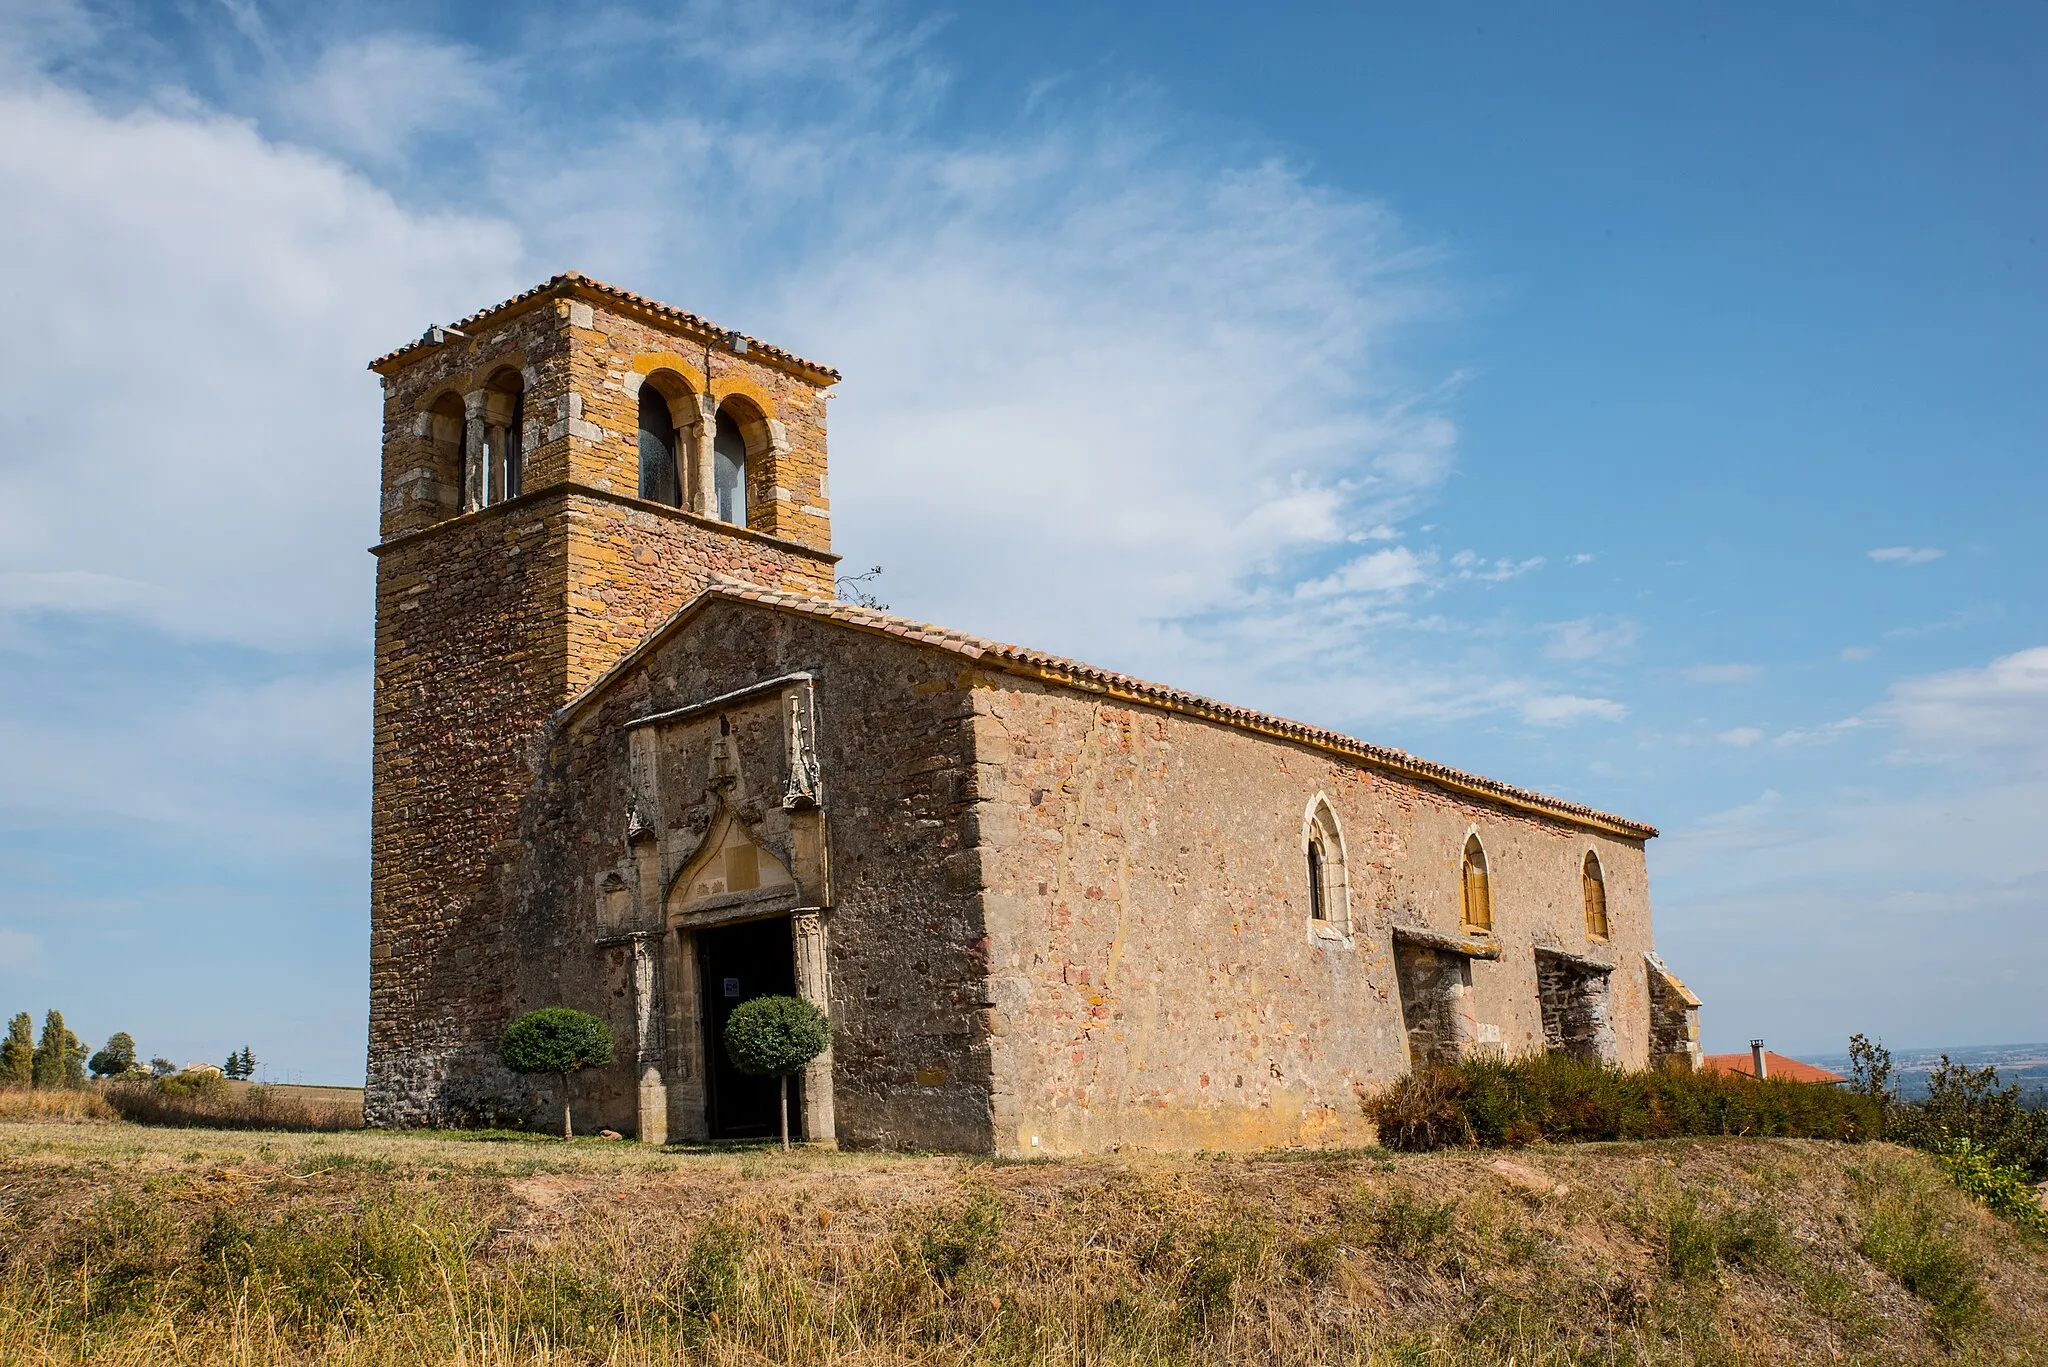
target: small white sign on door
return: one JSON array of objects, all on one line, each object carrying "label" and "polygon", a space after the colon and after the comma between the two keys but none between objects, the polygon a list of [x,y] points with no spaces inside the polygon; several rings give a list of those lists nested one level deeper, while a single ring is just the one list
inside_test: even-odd
[{"label": "small white sign on door", "polygon": [[727,998],[738,998],[741,992],[740,981],[737,977],[724,977],[723,982],[723,995]]}]

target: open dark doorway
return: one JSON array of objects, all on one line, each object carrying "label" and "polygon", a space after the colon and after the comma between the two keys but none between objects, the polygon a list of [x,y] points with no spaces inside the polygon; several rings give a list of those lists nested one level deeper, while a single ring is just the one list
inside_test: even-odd
[{"label": "open dark doorway", "polygon": [[[744,1074],[733,1067],[725,1051],[724,1027],[733,1009],[746,1000],[765,995],[793,995],[795,986],[791,924],[786,916],[699,932],[698,957],[703,978],[701,999],[705,1005],[704,1037],[708,1054],[707,1132],[712,1139],[770,1138],[780,1134],[778,1080]],[[800,1138],[802,1112],[800,1078],[790,1080],[791,1138]]]}]

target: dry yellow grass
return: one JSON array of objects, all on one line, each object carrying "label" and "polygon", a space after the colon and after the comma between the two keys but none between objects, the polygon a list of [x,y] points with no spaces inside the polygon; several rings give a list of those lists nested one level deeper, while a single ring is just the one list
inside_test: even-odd
[{"label": "dry yellow grass", "polygon": [[1118,1159],[1013,1165],[949,1158],[752,1151],[650,1151],[636,1146],[380,1134],[282,1135],[47,1124],[0,1126],[0,1364],[329,1361],[348,1363],[1518,1363],[2038,1362],[2048,1360],[2048,1250],[1968,1203],[1918,1153],[1815,1142],[1715,1140],[1457,1155]]},{"label": "dry yellow grass", "polygon": [[57,1123],[102,1122],[119,1120],[118,1116],[96,1090],[34,1089],[16,1086],[0,1086],[0,1122]]}]

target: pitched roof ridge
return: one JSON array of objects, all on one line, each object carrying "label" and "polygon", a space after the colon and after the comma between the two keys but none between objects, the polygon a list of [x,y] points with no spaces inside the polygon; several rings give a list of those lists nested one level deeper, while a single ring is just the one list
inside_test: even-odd
[{"label": "pitched roof ridge", "polygon": [[1046,652],[939,627],[881,609],[766,588],[730,576],[716,575],[699,598],[720,594],[861,626],[979,658],[989,658],[1026,667],[1051,681],[1092,684],[1111,692],[1227,723],[1235,723],[1364,758],[1402,771],[1522,805],[1623,829],[1648,838],[1658,834],[1655,827],[1591,807],[1420,758],[1399,748],[1372,743],[1341,732],[1238,705]]},{"label": "pitched roof ridge", "polygon": [[[758,338],[723,327],[707,318],[588,276],[579,271],[571,270],[556,274],[544,282],[520,292],[507,299],[462,317],[450,326],[460,329],[481,323],[492,316],[546,294],[579,287],[635,306],[699,331],[722,337],[739,337],[747,343],[750,352],[755,350],[836,381],[842,377],[835,368],[809,359]],[[373,371],[430,343],[424,335],[385,353],[368,364]]]}]

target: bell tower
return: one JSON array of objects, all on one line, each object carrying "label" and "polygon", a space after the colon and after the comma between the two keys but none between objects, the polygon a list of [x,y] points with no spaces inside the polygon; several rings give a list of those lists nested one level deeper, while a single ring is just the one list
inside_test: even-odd
[{"label": "bell tower", "polygon": [[507,921],[547,910],[505,906],[497,887],[521,846],[521,806],[541,775],[552,717],[718,576],[829,599],[833,594],[824,407],[837,371],[666,305],[569,272],[372,361],[383,382],[383,449],[377,584],[372,833],[371,986],[367,1112],[374,1124],[437,1124],[476,1117],[489,1099],[470,1082],[492,1048],[503,979],[492,959],[521,941]]}]

